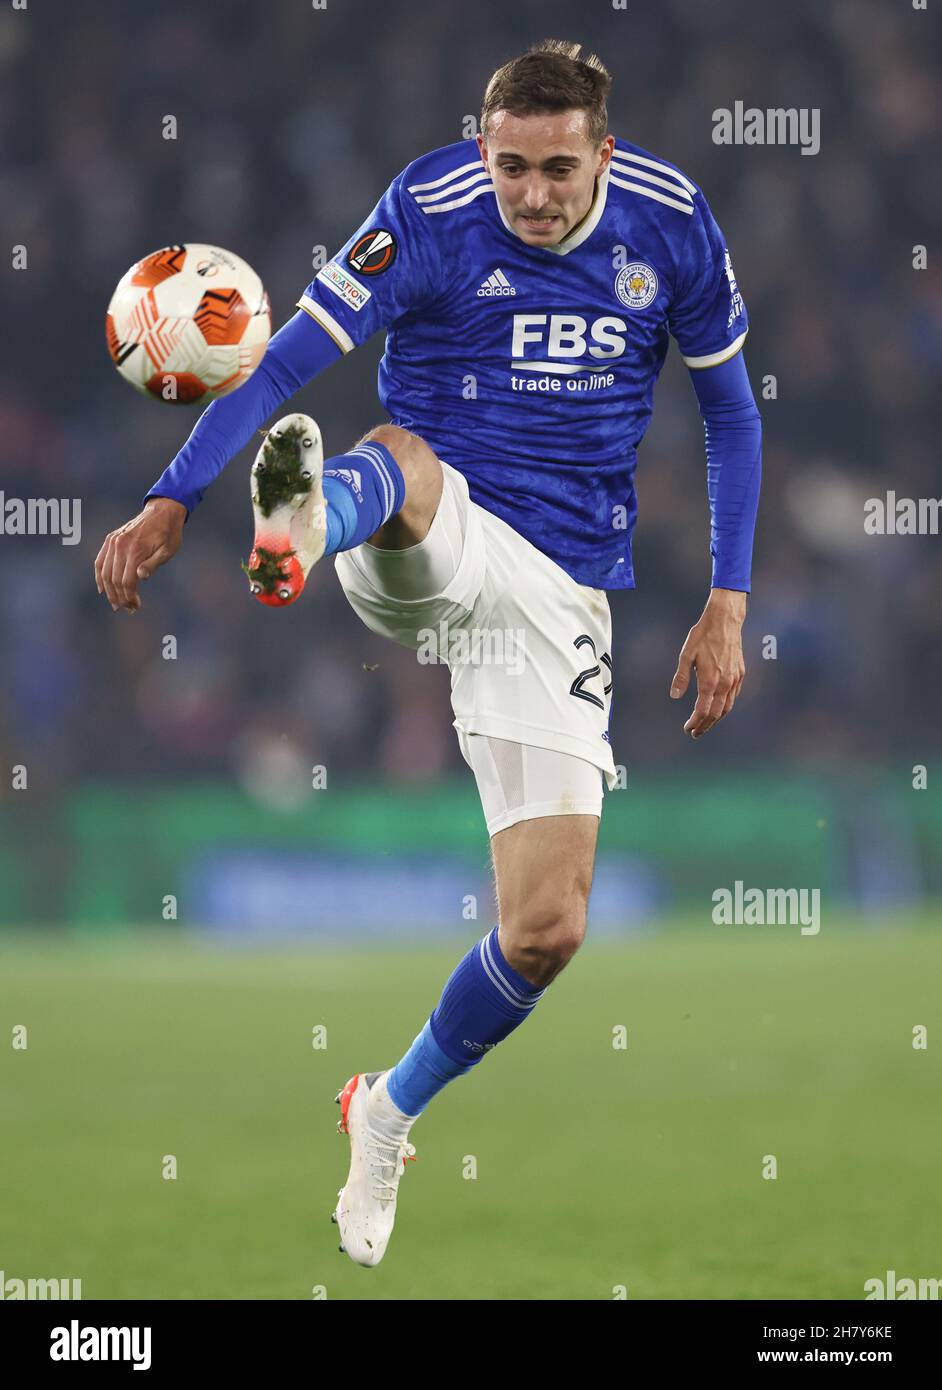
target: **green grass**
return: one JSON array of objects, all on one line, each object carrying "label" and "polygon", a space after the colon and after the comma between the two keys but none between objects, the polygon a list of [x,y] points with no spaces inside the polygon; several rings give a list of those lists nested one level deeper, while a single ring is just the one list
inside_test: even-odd
[{"label": "green grass", "polygon": [[[242,954],[162,941],[112,947],[0,947],[1,1267],[9,1277],[82,1277],[84,1297],[306,1299],[322,1284],[330,1299],[608,1299],[621,1283],[633,1299],[863,1298],[863,1281],[891,1269],[913,1277],[942,1275],[942,1223],[939,990],[942,933],[925,925],[842,932],[830,924],[814,939],[784,927],[677,930],[631,944],[588,944],[554,985],[527,1024],[469,1075],[442,1092],[412,1131],[419,1155],[402,1180],[397,1230],[383,1265],[364,1271],[339,1254],[329,1213],[346,1173],[347,1141],[336,1133],[335,1092],[353,1071],[391,1065],[419,1030],[457,956],[451,949]],[[29,1049],[15,1052],[9,1043],[14,1024],[28,1025]],[[929,1050],[912,1049],[912,1027],[928,1025]],[[612,1050],[612,1028],[627,1025],[628,1050]],[[178,1158],[177,1181],[160,1177],[165,1154]],[[311,1029],[326,1024],[327,1050],[311,1048]],[[778,1180],[760,1177],[766,1154],[778,1158]],[[461,1177],[467,1155],[477,1159],[477,1179]]]}]

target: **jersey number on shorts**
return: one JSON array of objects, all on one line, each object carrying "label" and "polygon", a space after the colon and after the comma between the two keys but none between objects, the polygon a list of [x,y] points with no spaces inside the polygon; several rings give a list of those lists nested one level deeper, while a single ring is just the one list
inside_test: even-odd
[{"label": "jersey number on shorts", "polygon": [[595,643],[592,637],[586,634],[582,634],[574,640],[574,646],[578,649],[587,646],[591,648],[593,657],[598,659],[596,664],[580,672],[570,686],[570,693],[577,698],[585,700],[604,710],[604,701],[596,694],[584,688],[586,682],[601,675],[601,664],[606,667],[609,678],[608,684],[603,684],[603,695],[609,695],[613,687],[613,669],[610,654],[604,653],[598,656]]}]

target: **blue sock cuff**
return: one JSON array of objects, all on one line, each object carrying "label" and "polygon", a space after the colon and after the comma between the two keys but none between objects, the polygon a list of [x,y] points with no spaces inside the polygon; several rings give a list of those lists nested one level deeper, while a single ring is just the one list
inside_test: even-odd
[{"label": "blue sock cuff", "polygon": [[489,964],[498,971],[510,988],[526,998],[528,1002],[535,1002],[542,996],[545,987],[534,986],[508,964],[500,948],[498,937],[499,928],[495,927],[482,942],[482,956],[487,970]]},{"label": "blue sock cuff", "polygon": [[498,928],[476,943],[455,970],[437,1007],[429,1021],[433,1036],[441,1049],[454,1061],[464,1060],[473,1063],[480,1060],[488,1049],[503,1039],[529,1015],[544,992],[542,988],[535,987],[507,963],[498,944]]},{"label": "blue sock cuff", "polygon": [[534,986],[508,965],[499,946],[497,927],[468,951],[447,982],[438,1005],[403,1059],[391,1071],[386,1085],[395,1104],[407,1115],[417,1115],[437,1092],[453,1078],[465,1073],[524,1022],[545,990]]},{"label": "blue sock cuff", "polygon": [[388,486],[389,492],[388,507],[383,521],[399,512],[405,499],[405,482],[398,464],[395,458],[387,447],[371,439],[359,445],[343,457],[361,457],[373,464],[383,483]]},{"label": "blue sock cuff", "polygon": [[405,498],[405,483],[395,458],[384,445],[368,440],[347,453],[325,459],[323,485],[327,509],[327,537],[325,555],[353,548],[364,542],[400,510]]}]

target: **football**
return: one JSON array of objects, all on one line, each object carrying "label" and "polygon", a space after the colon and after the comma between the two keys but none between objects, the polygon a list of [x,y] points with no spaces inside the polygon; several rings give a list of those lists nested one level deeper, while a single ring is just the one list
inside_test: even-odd
[{"label": "football", "polygon": [[105,316],[108,351],[121,376],[138,390],[159,400],[175,404],[203,404],[233,391],[247,380],[262,358],[271,330],[269,299],[259,277],[245,261],[224,249],[204,244],[166,246],[135,263],[118,282]]}]

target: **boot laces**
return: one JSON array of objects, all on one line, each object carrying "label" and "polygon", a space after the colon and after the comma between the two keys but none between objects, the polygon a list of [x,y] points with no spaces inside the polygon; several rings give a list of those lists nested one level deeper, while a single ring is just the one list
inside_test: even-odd
[{"label": "boot laces", "polygon": [[406,1160],[415,1160],[415,1147],[407,1141],[399,1141],[380,1134],[371,1129],[364,1140],[364,1150],[369,1168],[371,1197],[382,1202],[396,1201],[398,1181],[404,1171]]}]

